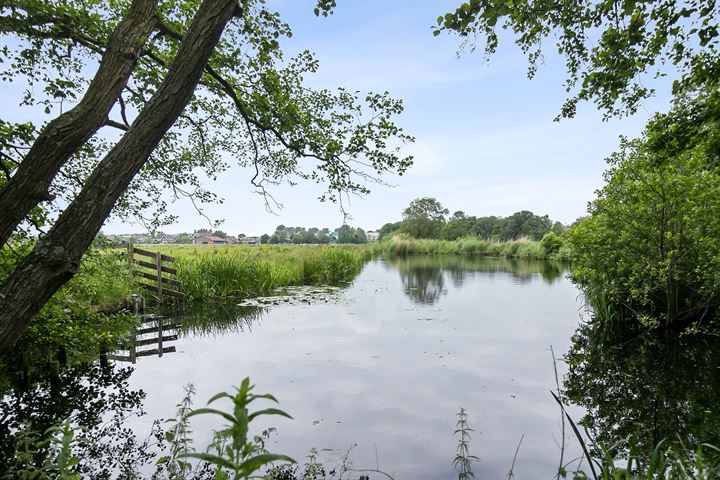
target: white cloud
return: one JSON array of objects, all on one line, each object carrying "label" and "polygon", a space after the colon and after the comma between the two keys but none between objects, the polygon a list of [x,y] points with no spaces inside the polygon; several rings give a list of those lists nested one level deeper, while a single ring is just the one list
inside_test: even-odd
[{"label": "white cloud", "polygon": [[402,148],[402,155],[413,155],[413,165],[408,171],[408,175],[425,175],[434,173],[438,171],[447,163],[443,154],[435,147],[429,143],[420,141],[406,146]]}]

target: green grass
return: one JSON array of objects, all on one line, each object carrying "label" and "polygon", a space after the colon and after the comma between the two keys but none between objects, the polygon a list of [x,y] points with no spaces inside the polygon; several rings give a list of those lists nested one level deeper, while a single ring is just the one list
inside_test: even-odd
[{"label": "green grass", "polygon": [[475,256],[491,256],[511,258],[563,261],[567,259],[567,252],[561,248],[559,252],[554,254],[548,254],[539,242],[524,238],[506,242],[488,240],[484,240],[477,237],[467,237],[452,241],[428,239],[415,239],[407,237],[396,236],[390,239],[367,246],[373,254],[398,255],[447,255],[451,254]]},{"label": "green grass", "polygon": [[198,245],[175,245],[171,246],[148,246],[143,248],[153,249],[174,257],[182,290],[190,300],[226,298],[242,298],[266,294],[277,287],[307,285],[328,285],[341,286],[351,282],[360,271],[365,261],[369,256],[365,248],[354,246],[274,246]]}]

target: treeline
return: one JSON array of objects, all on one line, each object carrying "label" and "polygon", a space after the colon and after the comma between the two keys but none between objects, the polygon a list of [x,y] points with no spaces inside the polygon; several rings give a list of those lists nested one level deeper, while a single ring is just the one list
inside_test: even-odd
[{"label": "treeline", "polygon": [[327,228],[320,229],[316,227],[309,228],[301,227],[287,227],[280,224],[272,235],[264,234],[260,237],[260,244],[328,244],[332,243],[347,244],[360,244],[367,243],[367,236],[364,230],[360,228],[354,228],[348,225],[344,225],[336,230],[331,231]]},{"label": "treeline", "polygon": [[379,236],[381,240],[395,233],[403,233],[411,237],[419,239],[431,239],[454,240],[470,236],[488,240],[508,241],[526,238],[539,241],[549,232],[554,232],[557,236],[562,235],[566,228],[561,222],[551,220],[547,215],[541,216],[529,211],[521,211],[507,217],[490,216],[476,217],[459,210],[449,216],[449,212],[436,198],[424,197],[413,200],[407,208],[402,212],[403,220],[398,222],[385,224],[379,231]]}]

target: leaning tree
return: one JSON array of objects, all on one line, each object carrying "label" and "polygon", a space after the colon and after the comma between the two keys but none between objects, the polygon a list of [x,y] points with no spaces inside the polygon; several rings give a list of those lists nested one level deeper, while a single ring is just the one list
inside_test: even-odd
[{"label": "leaning tree", "polygon": [[[279,42],[292,34],[288,25],[261,0],[7,0],[0,4],[0,32],[4,40],[0,53],[1,77],[7,91],[17,92],[18,108],[9,109],[10,95],[6,95],[0,119],[0,247],[12,248],[13,240],[35,229],[41,232],[30,253],[18,259],[13,271],[0,281],[0,351],[11,348],[32,319],[59,288],[74,275],[83,256],[109,215],[141,217],[154,224],[172,221],[161,193],[169,190],[176,197],[188,197],[197,205],[220,200],[202,185],[204,177],[214,178],[234,162],[249,169],[248,181],[268,199],[267,187],[285,181],[310,180],[328,187],[321,200],[336,200],[345,192],[368,192],[367,184],[387,172],[403,173],[412,160],[399,154],[398,145],[411,140],[392,119],[402,111],[402,104],[385,93],[361,95],[344,90],[309,89],[302,79],[318,69],[318,61],[307,51],[285,59]],[[334,0],[318,0],[315,15],[329,15],[334,7]]]}]

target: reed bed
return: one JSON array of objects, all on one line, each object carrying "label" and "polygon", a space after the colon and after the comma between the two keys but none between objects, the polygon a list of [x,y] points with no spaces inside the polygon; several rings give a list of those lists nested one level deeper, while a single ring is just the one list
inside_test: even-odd
[{"label": "reed bed", "polygon": [[372,254],[401,255],[439,255],[448,254],[478,256],[491,256],[511,258],[563,261],[567,259],[567,251],[562,247],[558,253],[547,253],[540,242],[524,238],[511,241],[500,241],[486,240],[475,237],[467,237],[451,241],[447,240],[417,239],[396,236],[391,239],[373,244],[369,247]]},{"label": "reed bed", "polygon": [[368,256],[362,248],[339,246],[278,246],[269,247],[224,245],[220,246],[206,245],[156,246],[162,252],[176,258],[177,278],[182,282],[182,289],[189,299],[196,300],[219,298],[245,298],[265,294],[279,287],[307,285],[326,285],[341,286],[351,282],[360,271]]}]

